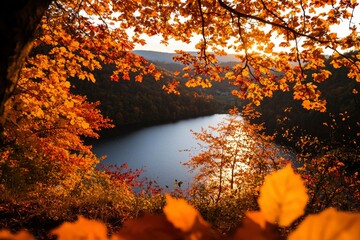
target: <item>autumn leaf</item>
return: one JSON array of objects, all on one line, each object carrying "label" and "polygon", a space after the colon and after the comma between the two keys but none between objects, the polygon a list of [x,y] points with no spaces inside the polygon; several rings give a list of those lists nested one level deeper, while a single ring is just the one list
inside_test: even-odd
[{"label": "autumn leaf", "polygon": [[178,199],[174,198],[169,195],[166,195],[166,205],[163,210],[169,222],[171,222],[175,227],[180,229],[183,231],[188,231],[194,226],[195,222],[198,217],[201,217],[197,210],[186,202],[184,199]]},{"label": "autumn leaf", "polygon": [[233,239],[236,240],[275,240],[280,239],[279,237],[279,233],[276,225],[268,223],[265,219],[262,213],[257,211],[252,211],[254,212],[248,212],[245,214],[246,216],[244,219],[241,227],[237,229]]},{"label": "autumn leaf", "polygon": [[29,233],[23,230],[16,233],[12,233],[8,230],[4,229],[6,230],[0,230],[0,239],[5,240],[34,240],[34,237]]},{"label": "autumn leaf", "polygon": [[106,225],[102,223],[94,220],[90,220],[83,217],[79,216],[77,221],[73,222],[74,223],[66,222],[64,223],[57,228],[51,231],[51,233],[57,236],[59,240],[65,240],[82,239],[107,240],[107,230]]},{"label": "autumn leaf", "polygon": [[143,78],[143,76],[142,75],[139,75],[135,76],[135,81],[138,82],[142,82]]},{"label": "autumn leaf", "polygon": [[328,208],[320,213],[307,216],[294,232],[289,235],[289,240],[351,240],[360,239],[360,213],[342,212],[337,210],[333,208]]},{"label": "autumn leaf", "polygon": [[265,49],[265,53],[271,53],[272,52],[275,45],[274,43],[269,43]]},{"label": "autumn leaf", "polygon": [[174,198],[167,194],[166,195],[166,205],[163,210],[168,221],[173,224],[174,227],[183,231],[187,237],[186,239],[213,239],[215,235],[210,226],[202,217],[198,211],[192,206],[187,203],[184,199],[178,199]]},{"label": "autumn leaf", "polygon": [[167,84],[168,85],[164,85],[163,84],[162,89],[165,91],[169,94],[174,93],[172,94],[179,95],[180,95],[180,93],[178,89],[177,89],[179,84],[181,83],[178,81],[173,81]]},{"label": "autumn leaf", "polygon": [[288,226],[296,219],[302,215],[306,206],[308,199],[307,191],[301,178],[298,174],[295,174],[290,164],[289,163],[286,167],[265,177],[265,181],[263,185],[260,189],[260,195],[258,202],[261,211],[264,215],[267,221],[271,223],[276,223],[283,227]]},{"label": "autumn leaf", "polygon": [[122,240],[129,239],[127,240],[136,239],[146,240],[159,239],[166,240],[181,239],[182,233],[180,230],[175,228],[171,223],[167,221],[165,216],[148,215],[126,222],[125,223],[121,230],[112,236],[110,240]]},{"label": "autumn leaf", "polygon": [[160,79],[162,75],[163,74],[159,71],[157,71],[154,73],[154,77],[156,81],[160,80]]},{"label": "autumn leaf", "polygon": [[302,105],[304,108],[309,110],[310,108],[311,110],[311,102],[308,100],[304,100],[302,103]]},{"label": "autumn leaf", "polygon": [[266,220],[262,212],[258,211],[250,211],[245,214],[245,215],[254,222],[258,224],[260,227],[264,229],[266,225]]}]

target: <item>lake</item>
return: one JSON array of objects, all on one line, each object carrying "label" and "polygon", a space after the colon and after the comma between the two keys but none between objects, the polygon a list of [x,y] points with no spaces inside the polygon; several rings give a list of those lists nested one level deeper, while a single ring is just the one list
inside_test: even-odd
[{"label": "lake", "polygon": [[227,114],[217,114],[215,115],[180,121],[173,123],[160,125],[144,128],[105,142],[94,144],[94,152],[98,157],[105,155],[108,157],[102,162],[105,165],[115,164],[120,165],[127,162],[131,169],[141,168],[145,169],[143,176],[157,181],[161,187],[167,186],[172,187],[175,180],[183,181],[185,188],[192,179],[192,174],[189,173],[187,168],[180,163],[190,160],[190,152],[182,152],[179,150],[194,149],[192,155],[196,154],[195,150],[198,142],[190,131],[191,129],[198,133],[202,128],[206,128],[210,125],[214,126],[225,118]]}]

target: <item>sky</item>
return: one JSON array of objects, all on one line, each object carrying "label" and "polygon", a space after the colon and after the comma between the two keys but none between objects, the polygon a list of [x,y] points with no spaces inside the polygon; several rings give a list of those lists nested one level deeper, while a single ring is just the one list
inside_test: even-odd
[{"label": "sky", "polygon": [[169,52],[171,53],[176,51],[174,50],[194,51],[196,51],[195,46],[196,42],[196,38],[194,38],[191,44],[187,44],[180,41],[170,40],[168,45],[166,46],[162,44],[160,44],[161,40],[161,37],[157,36],[152,36],[154,37],[144,37],[145,41],[146,39],[147,44],[143,46],[141,45],[136,45],[135,50],[148,50],[162,52]]},{"label": "sky", "polygon": [[[197,51],[195,48],[195,44],[202,38],[200,37],[201,36],[193,37],[192,43],[188,44],[184,43],[180,41],[170,40],[168,45],[167,46],[160,44],[161,40],[161,37],[157,36],[152,36],[154,37],[144,37],[145,41],[146,39],[147,44],[143,46],[139,45],[136,45],[135,50],[148,50],[162,52],[173,52],[176,50],[193,51]],[[338,32],[337,33],[339,37],[343,37],[350,33],[349,28],[349,22],[347,21],[343,21],[339,26],[335,26],[331,29],[336,32]],[[352,19],[352,23],[360,28],[360,15],[356,16]],[[332,50],[325,50],[325,54],[332,54]]]}]

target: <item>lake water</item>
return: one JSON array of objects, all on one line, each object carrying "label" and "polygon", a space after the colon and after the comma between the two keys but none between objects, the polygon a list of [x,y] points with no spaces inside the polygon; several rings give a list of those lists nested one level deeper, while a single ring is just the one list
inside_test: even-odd
[{"label": "lake water", "polygon": [[[198,142],[190,131],[191,129],[198,133],[202,128],[206,128],[210,125],[214,126],[225,118],[226,114],[215,114],[217,115],[208,116],[161,125],[145,128],[117,138],[110,141],[103,142],[98,144],[94,144],[94,151],[98,157],[105,155],[108,157],[102,163],[106,165],[115,164],[120,165],[127,162],[131,169],[141,168],[145,168],[144,176],[157,181],[161,187],[169,186],[173,186],[175,179],[183,181],[185,186],[191,181],[192,176],[186,167],[180,164],[190,159],[190,152],[181,152],[181,150],[196,148]],[[192,151],[192,156],[196,153]]]}]

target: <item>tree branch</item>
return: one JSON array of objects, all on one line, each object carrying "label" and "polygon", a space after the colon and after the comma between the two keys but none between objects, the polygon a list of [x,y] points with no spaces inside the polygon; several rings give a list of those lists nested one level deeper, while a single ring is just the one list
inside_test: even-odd
[{"label": "tree branch", "polygon": [[275,22],[264,19],[260,17],[244,13],[238,11],[234,9],[230,6],[223,2],[225,1],[221,0],[218,0],[218,2],[220,5],[220,6],[239,17],[256,20],[256,21],[267,24],[273,26],[281,28],[287,31],[292,33],[297,36],[301,36],[318,42],[324,44],[324,43],[328,43],[331,41],[325,41],[310,35],[299,32],[292,28],[287,26],[288,25],[283,25]]}]

